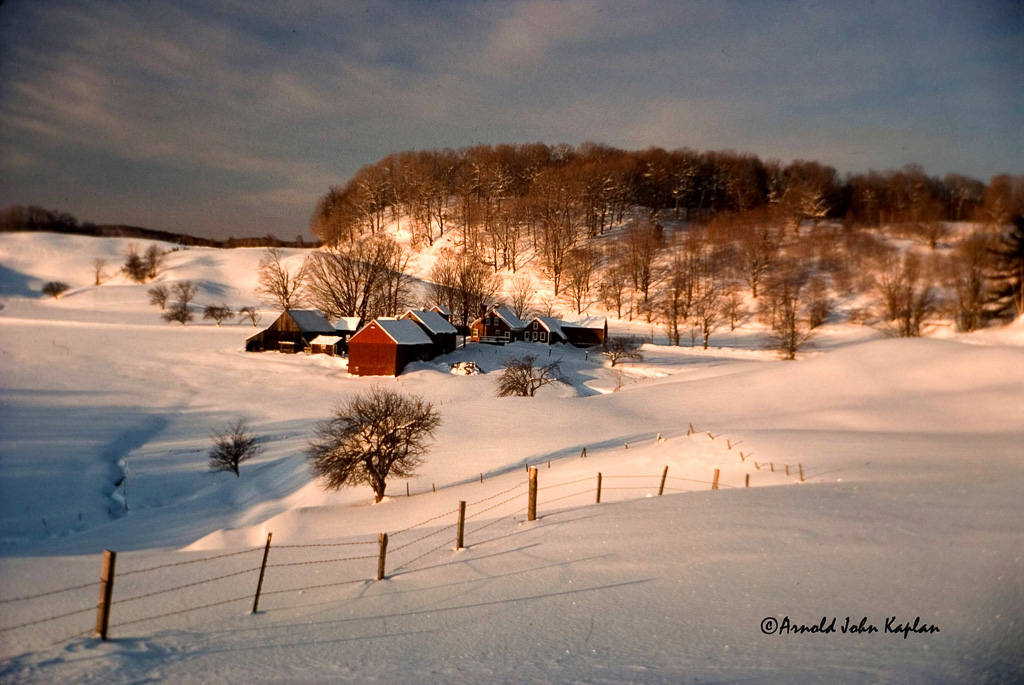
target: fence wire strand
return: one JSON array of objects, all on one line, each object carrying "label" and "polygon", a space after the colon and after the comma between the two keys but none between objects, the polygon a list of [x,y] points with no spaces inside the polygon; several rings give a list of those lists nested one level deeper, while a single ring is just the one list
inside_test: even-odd
[{"label": "fence wire strand", "polygon": [[0,599],[0,604],[4,604],[14,602],[44,597],[80,589],[96,586],[98,582],[92,582],[72,587],[58,589],[30,595],[26,595],[5,599]]},{"label": "fence wire strand", "polygon": [[204,558],[172,563],[164,564],[146,568],[117,573],[117,578],[154,571],[160,569],[180,566],[232,557],[251,553],[261,551],[264,547],[259,547],[237,552],[228,553]]},{"label": "fence wire strand", "polygon": [[427,524],[436,520],[452,514],[457,514],[459,510],[455,509],[443,513],[398,531],[390,534],[391,538]]},{"label": "fence wire strand", "polygon": [[372,555],[330,559],[298,562],[294,562],[275,564],[268,564],[266,568],[278,568],[299,566],[329,563],[354,561],[359,560],[374,559],[378,558],[378,554]]},{"label": "fence wire strand", "polygon": [[283,594],[330,587],[363,583],[367,583],[368,579],[355,579],[357,580],[344,581],[308,586],[297,588],[293,588],[281,590],[267,591],[262,592],[260,596]]},{"label": "fence wire strand", "polygon": [[86,608],[68,612],[12,626],[0,628],[0,633],[11,631],[30,626],[52,621],[87,612],[93,611],[97,608],[94,605]]},{"label": "fence wire strand", "polygon": [[568,485],[576,484],[582,482],[595,480],[596,476],[589,476],[591,477],[582,478],[575,480],[536,488],[540,491],[553,488],[562,487]]},{"label": "fence wire strand", "polygon": [[219,576],[167,589],[151,592],[125,599],[119,599],[116,603],[121,604],[128,603],[158,595],[210,583],[228,578],[254,572],[261,569],[256,567]]},{"label": "fence wire strand", "polygon": [[527,481],[521,481],[512,487],[490,496],[467,504],[467,506],[475,506],[495,498],[513,491],[527,484]]},{"label": "fence wire strand", "polygon": [[244,600],[252,600],[252,595],[248,595],[211,603],[196,607],[183,609],[166,613],[119,623],[115,626],[111,626],[111,630],[114,627],[122,627],[139,623],[191,612]]},{"label": "fence wire strand", "polygon": [[546,500],[543,504],[548,504],[570,498],[578,496],[587,494],[592,492],[596,492],[596,488],[591,488],[589,489],[562,496],[550,500]]},{"label": "fence wire strand", "polygon": [[509,498],[480,511],[475,513],[470,516],[466,516],[466,521],[474,518],[506,504],[520,498],[520,495],[516,495],[516,496]]},{"label": "fence wire strand", "polygon": [[[443,532],[457,526],[457,522],[444,527],[397,547],[394,548],[390,551],[395,552],[405,548]],[[449,515],[456,512],[448,512]]]},{"label": "fence wire strand", "polygon": [[365,541],[344,542],[334,543],[322,543],[300,544],[272,545],[271,548],[275,550],[282,549],[314,548],[319,547],[357,546],[360,545],[373,545],[378,544],[378,540],[369,540]]}]

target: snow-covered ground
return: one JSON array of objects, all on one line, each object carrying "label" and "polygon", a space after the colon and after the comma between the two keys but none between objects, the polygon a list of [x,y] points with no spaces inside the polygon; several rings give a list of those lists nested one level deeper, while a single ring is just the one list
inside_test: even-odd
[{"label": "snow-covered ground", "polygon": [[[644,362],[613,369],[596,354],[559,346],[551,349],[571,383],[530,398],[495,398],[492,375],[453,376],[448,364],[469,359],[490,373],[517,347],[472,346],[412,367],[398,379],[349,378],[342,358],[243,353],[250,324],[163,324],[144,287],[115,276],[95,287],[90,261],[101,256],[118,265],[127,240],[6,233],[0,240],[0,682],[592,682],[1018,682],[1024,678],[1024,526],[1019,497],[1024,483],[1024,324],[943,339],[891,340],[854,325],[834,325],[819,334],[817,352],[797,362],[781,362],[759,348],[764,332],[756,323],[715,333],[709,350],[646,345]],[[325,494],[311,479],[302,453],[315,425],[339,400],[378,382],[434,401],[444,420],[427,461],[413,480],[390,483],[387,500],[375,506],[366,487]],[[197,303],[254,304],[255,268],[262,251],[191,248],[170,253],[162,281],[190,279],[201,285]],[[211,433],[240,416],[265,438],[266,450],[237,477],[206,468]],[[118,551],[111,641],[85,636],[93,625],[102,549]],[[833,633],[764,634],[763,620],[798,624],[838,619]],[[249,614],[266,533],[274,535],[259,613]],[[527,465],[539,466],[539,520],[525,522]],[[452,550],[458,501],[468,501],[466,550]],[[391,535],[386,581],[373,581],[380,532]],[[59,301],[36,294],[48,279],[73,284]],[[939,632],[887,634],[889,628],[918,619]],[[846,617],[879,628],[868,635],[841,632]],[[597,473],[602,473],[602,504],[594,504]],[[667,465],[665,495],[656,496]],[[721,488],[709,489],[716,468]]]}]

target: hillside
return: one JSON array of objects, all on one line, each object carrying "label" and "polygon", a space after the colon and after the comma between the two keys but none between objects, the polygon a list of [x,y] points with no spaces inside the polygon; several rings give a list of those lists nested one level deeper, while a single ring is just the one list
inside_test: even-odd
[{"label": "hillside", "polygon": [[[492,373],[507,353],[536,347],[471,346],[433,361],[413,364],[398,380],[348,377],[343,358],[242,352],[252,325],[164,324],[141,286],[116,275],[93,287],[92,259],[119,263],[128,239],[22,233],[0,235],[0,488],[0,680],[7,682],[648,682],[1012,682],[1024,674],[1024,563],[1019,505],[1024,437],[1024,331],[1023,324],[936,339],[884,340],[872,328],[832,322],[820,329],[815,352],[789,363],[762,349],[767,327],[753,321],[714,333],[709,349],[668,346],[657,328],[643,360],[619,373],[595,352],[554,347],[570,383],[532,398],[495,398]],[[391,483],[386,501],[374,506],[368,487],[326,494],[309,476],[303,453],[313,427],[338,401],[378,382],[434,401],[444,420],[424,467],[408,482]],[[255,268],[262,250],[193,248],[169,252],[161,281],[192,280],[199,285],[198,303],[254,304]],[[206,470],[210,433],[242,415],[265,440],[266,451],[238,477]],[[111,642],[75,635],[91,628],[102,549],[119,551]],[[876,624],[878,634],[763,634],[763,618],[815,625],[824,616]],[[256,566],[268,532],[274,543],[259,614],[249,615]],[[451,513],[461,499],[471,504],[467,550],[451,551]],[[540,520],[524,521],[526,465],[539,466]],[[380,532],[393,536],[386,581],[371,581]],[[882,632],[887,617],[938,626],[939,632],[905,635]],[[58,278],[74,286],[58,300],[38,295],[41,283]],[[444,240],[417,255],[413,275],[424,277]],[[450,374],[449,363],[473,359],[486,373],[469,377]],[[611,321],[613,331],[653,332],[645,321]],[[12,599],[80,585],[86,588],[24,601]],[[170,591],[165,589],[228,575],[239,578]],[[13,628],[82,607],[79,615]],[[597,472],[605,478],[601,504],[594,504]],[[131,575],[132,571],[188,561],[196,563]],[[287,259],[299,261],[305,251],[287,249]],[[369,558],[322,564],[333,556]],[[664,467],[669,486],[657,496]]]}]

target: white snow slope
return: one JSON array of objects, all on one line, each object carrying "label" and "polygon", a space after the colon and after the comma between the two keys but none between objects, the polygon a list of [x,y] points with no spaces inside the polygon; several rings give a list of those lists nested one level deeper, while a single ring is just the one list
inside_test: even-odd
[{"label": "white snow slope", "polygon": [[[433,362],[415,364],[398,379],[349,378],[342,358],[242,352],[249,324],[165,324],[141,286],[116,277],[94,287],[89,263],[98,255],[117,263],[127,240],[5,233],[0,240],[0,682],[357,683],[623,682],[930,683],[1022,682],[1024,676],[1024,354],[1022,325],[944,340],[865,340],[864,330],[838,327],[824,333],[829,351],[790,363],[750,349],[757,326],[717,337],[742,343],[703,351],[645,345],[645,360],[618,373],[596,354],[559,346],[551,350],[572,383],[530,398],[495,398],[492,373],[464,377],[447,372],[453,361],[472,360],[489,373],[512,351],[549,348],[471,346]],[[389,498],[375,506],[366,487],[325,494],[309,476],[302,452],[314,426],[341,399],[378,382],[434,401],[445,420],[426,463],[414,479],[389,485]],[[251,304],[258,250],[192,249],[170,253],[163,282],[189,278],[200,284],[198,303]],[[265,438],[265,452],[237,477],[207,469],[208,434],[240,416]],[[91,638],[103,548],[118,551],[110,641]],[[526,464],[539,467],[539,520],[526,522]],[[267,533],[274,534],[258,613],[250,612]],[[458,501],[469,502],[465,550],[452,550]],[[386,580],[374,581],[380,532],[390,534]],[[38,295],[40,284],[57,278],[75,286],[58,301]],[[806,632],[767,627],[823,625],[835,631]],[[877,632],[842,632],[847,616],[851,622]],[[598,471],[602,474],[602,503],[595,504]],[[893,631],[918,619],[918,632]]]}]

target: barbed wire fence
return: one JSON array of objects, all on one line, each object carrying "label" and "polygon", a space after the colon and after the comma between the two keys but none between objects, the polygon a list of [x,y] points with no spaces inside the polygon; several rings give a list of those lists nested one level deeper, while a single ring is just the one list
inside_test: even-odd
[{"label": "barbed wire fence", "polygon": [[[104,553],[99,602],[87,604],[85,599],[65,611],[67,595],[97,588],[96,581],[0,599],[0,609],[5,619],[13,619],[13,625],[0,625],[0,646],[4,637],[46,623],[44,649],[88,635],[106,639],[109,631],[179,617],[185,618],[223,606],[252,602],[252,612],[257,612],[260,599],[360,584],[430,568],[424,564],[447,548],[454,551],[473,543],[482,544],[478,533],[510,519],[534,520],[540,507],[546,513],[589,504],[640,498],[627,493],[645,492],[639,497],[712,489],[750,487],[750,473],[747,468],[743,485],[720,482],[720,469],[715,468],[711,481],[670,475],[668,465],[658,474],[601,474],[539,486],[539,466],[526,466],[529,477],[488,496],[447,510],[391,533],[381,533],[378,538],[302,544],[271,544],[271,533],[265,545],[235,551],[114,572],[116,552]],[[798,464],[751,461],[757,472],[767,467],[772,472],[804,480],[813,472]],[[301,567],[329,567],[332,577],[326,582],[288,583],[302,578],[294,572]],[[174,582],[186,565],[195,569],[198,576],[211,562],[218,562],[216,574],[184,583]],[[85,629],[89,614],[96,612],[96,627]],[[180,608],[161,612],[171,597]],[[736,451],[743,465],[753,454]],[[465,523],[487,521],[466,531]],[[690,425],[686,436],[701,434]],[[430,489],[416,495],[437,493],[436,485]],[[162,602],[155,607],[151,600],[157,598]],[[711,440],[721,437],[705,432]],[[735,445],[727,438],[728,451]],[[587,458],[585,447],[579,457]],[[664,441],[660,433],[653,440]],[[117,595],[112,594],[116,578]]]}]

